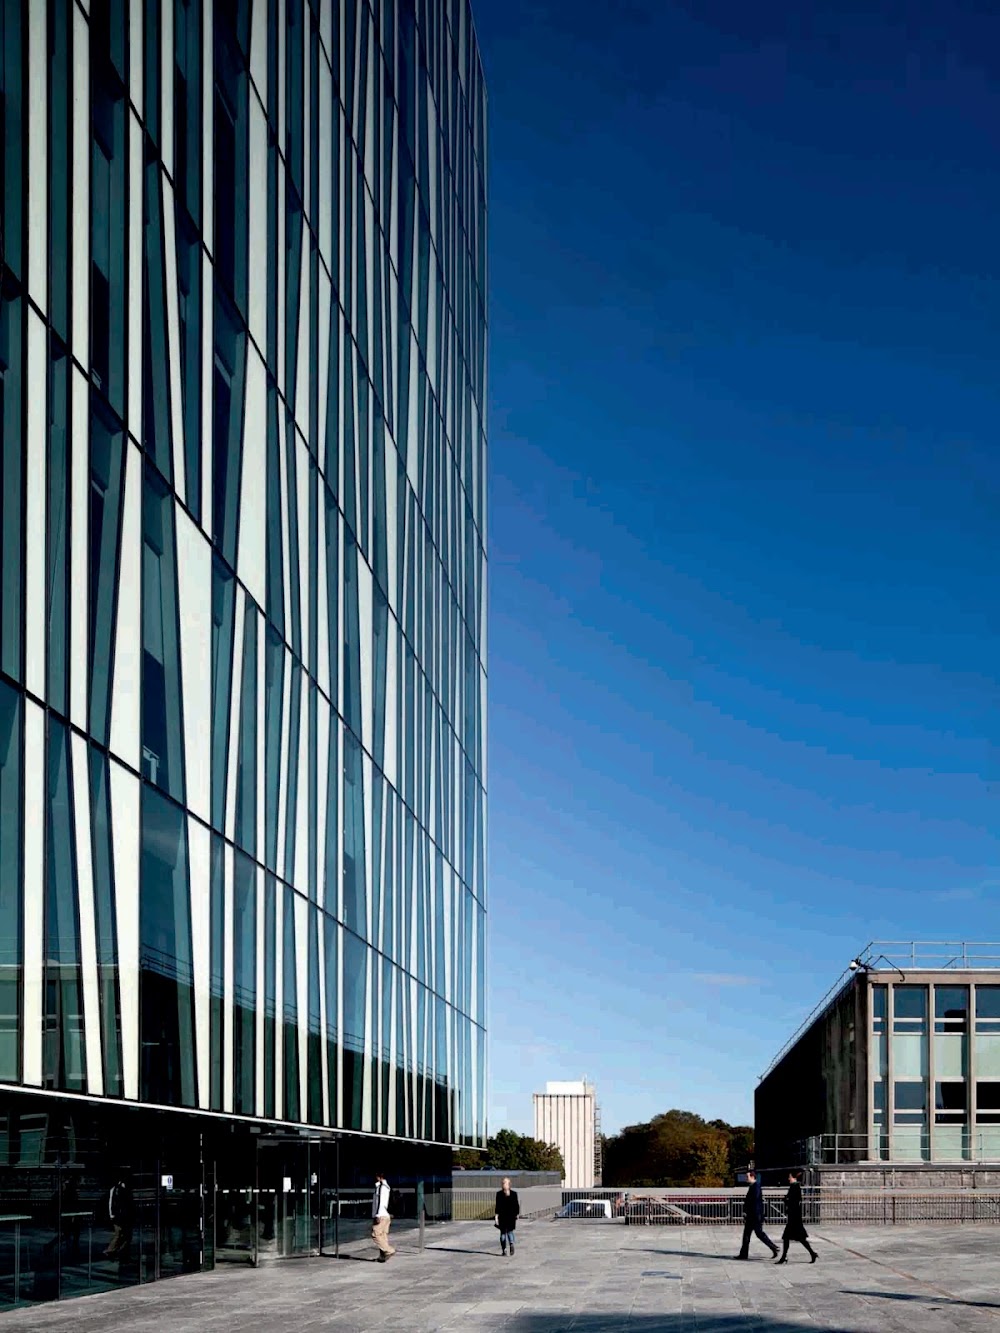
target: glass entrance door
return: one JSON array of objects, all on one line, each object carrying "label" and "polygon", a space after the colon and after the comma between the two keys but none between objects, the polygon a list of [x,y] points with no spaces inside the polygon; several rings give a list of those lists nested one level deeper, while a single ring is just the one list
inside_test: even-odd
[{"label": "glass entrance door", "polygon": [[258,1263],[270,1258],[320,1254],[322,1208],[321,1153],[319,1145],[306,1140],[289,1140],[260,1141],[258,1148],[258,1230],[257,1241]]}]

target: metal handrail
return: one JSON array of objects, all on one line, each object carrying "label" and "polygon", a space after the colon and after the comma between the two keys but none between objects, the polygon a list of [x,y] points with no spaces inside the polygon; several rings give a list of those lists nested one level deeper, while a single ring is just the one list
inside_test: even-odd
[{"label": "metal handrail", "polygon": [[[854,962],[861,965],[860,971],[872,973],[908,968],[912,971],[1000,970],[1000,942],[940,941],[896,941],[872,940],[855,957]],[[776,1068],[805,1032],[830,1008],[857,973],[848,966],[785,1042],[759,1077],[760,1082]]]}]

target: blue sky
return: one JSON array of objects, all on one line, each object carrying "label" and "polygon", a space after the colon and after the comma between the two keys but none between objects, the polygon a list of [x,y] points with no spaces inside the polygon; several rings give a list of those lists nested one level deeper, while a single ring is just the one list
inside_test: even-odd
[{"label": "blue sky", "polygon": [[986,3],[823,3],[639,0],[475,0],[491,114],[491,521],[490,736],[491,1126],[531,1130],[531,1093],[552,1078],[592,1077],[609,1131],[675,1106],[746,1122],[757,1075],[858,949],[871,938],[1000,939],[1000,846],[997,835],[1000,452],[1000,268],[995,234],[1000,208],[1000,23]]}]

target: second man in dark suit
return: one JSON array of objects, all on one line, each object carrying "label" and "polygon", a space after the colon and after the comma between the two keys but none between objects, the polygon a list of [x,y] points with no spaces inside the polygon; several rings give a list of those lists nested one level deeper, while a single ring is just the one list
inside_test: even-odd
[{"label": "second man in dark suit", "polygon": [[777,1256],[778,1248],[763,1231],[764,1213],[764,1203],[761,1183],[753,1170],[747,1172],[748,1187],[744,1202],[744,1227],[741,1250],[737,1258],[741,1260],[748,1260],[750,1239],[753,1234],[771,1250],[772,1256]]}]

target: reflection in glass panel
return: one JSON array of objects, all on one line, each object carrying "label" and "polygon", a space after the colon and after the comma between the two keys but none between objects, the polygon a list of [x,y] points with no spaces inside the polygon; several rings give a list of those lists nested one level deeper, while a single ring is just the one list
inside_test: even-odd
[{"label": "reflection in glass panel", "polygon": [[221,1110],[223,1106],[223,1075],[225,1008],[225,920],[224,843],[218,835],[213,833],[211,843],[210,913],[210,1105],[212,1110]]},{"label": "reflection in glass panel", "polygon": [[70,740],[68,730],[52,717],[49,722],[47,776],[44,992],[43,1086],[78,1091],[86,1091],[81,963],[73,809],[70,773]]},{"label": "reflection in glass panel", "polygon": [[117,933],[110,791],[109,761],[100,751],[92,749],[90,755],[90,772],[95,910],[97,941],[98,980],[100,996],[101,1034],[104,1068],[104,1094],[110,1096],[124,1095]]},{"label": "reflection in glass panel", "polygon": [[344,1095],[343,1114],[345,1128],[362,1129],[362,1104],[364,1069],[365,1029],[367,983],[367,947],[353,932],[344,930],[343,935],[343,1062]]},{"label": "reflection in glass panel", "polygon": [[925,1033],[927,1029],[928,990],[926,986],[898,985],[893,988],[894,1032]]},{"label": "reflection in glass panel", "polygon": [[[0,668],[12,679],[21,680],[24,561],[24,464],[22,431],[23,355],[22,303],[13,284],[0,273],[0,440]],[[5,163],[0,151],[0,181],[7,187],[20,176],[12,168],[21,152],[21,135],[16,132],[2,144],[9,154]],[[0,191],[0,229],[4,228],[10,210],[18,214],[18,226],[5,231],[8,264],[15,263],[11,237],[18,237],[22,192],[17,190],[17,209],[11,210],[9,196],[5,199]],[[4,68],[5,53],[0,42],[0,68]],[[12,33],[11,44],[17,47]],[[20,26],[12,22],[10,28]]]},{"label": "reflection in glass panel", "polygon": [[[235,595],[235,577],[217,557],[213,557],[212,570],[212,738],[211,791],[213,827],[221,831],[225,829],[225,808],[227,783],[231,688],[233,673]],[[277,801],[273,807],[276,813]]]},{"label": "reflection in glass panel", "polygon": [[293,1121],[301,1121],[300,1100],[298,1027],[297,960],[294,895],[291,889],[285,889],[283,896],[283,1044],[284,1066],[284,1118]]},{"label": "reflection in glass panel", "polygon": [[257,694],[258,672],[257,665],[258,615],[249,597],[246,604],[242,650],[242,678],[240,700],[239,746],[236,790],[235,835],[237,843],[253,855],[256,851],[257,793]]},{"label": "reflection in glass panel", "polygon": [[277,872],[279,793],[285,653],[283,642],[276,631],[268,624],[265,643],[265,829],[264,850],[265,862],[270,870]]},{"label": "reflection in glass panel", "polygon": [[926,1116],[927,1104],[927,1086],[924,1080],[904,1081],[896,1080],[894,1084],[895,1124],[922,1124]]},{"label": "reflection in glass panel", "polygon": [[19,1039],[22,948],[22,762],[23,732],[21,696],[0,679],[0,1079],[15,1083],[20,1077],[20,1043]]},{"label": "reflection in glass panel", "polygon": [[979,1080],[976,1086],[976,1120],[978,1124],[1000,1124],[1000,1081]]},{"label": "reflection in glass panel", "polygon": [[147,779],[182,803],[184,799],[183,747],[178,593],[174,531],[174,505],[169,491],[152,468],[146,465],[143,492],[143,601],[142,740],[143,771]]},{"label": "reflection in glass panel", "polygon": [[285,874],[291,877],[295,863],[298,826],[299,776],[299,755],[303,669],[293,657],[291,661],[290,699],[288,725],[288,748],[286,786],[287,800],[287,813],[285,831]]},{"label": "reflection in glass panel", "polygon": [[[142,337],[143,343],[143,395],[143,442],[147,456],[152,458],[163,477],[170,481],[173,475],[173,455],[170,368],[168,346],[165,274],[166,259],[163,210],[163,192],[160,163],[153,144],[147,140],[147,158],[144,170],[143,193],[144,254]],[[151,90],[147,83],[147,100],[159,107],[159,96],[148,97]],[[160,61],[158,54],[153,66],[158,74]],[[176,263],[172,254],[169,262]]]},{"label": "reflection in glass panel", "polygon": [[196,1105],[193,981],[186,818],[181,809],[147,784],[142,790],[140,909],[140,990],[141,1098],[168,1105]]},{"label": "reflection in glass panel", "polygon": [[873,985],[870,989],[872,1008],[872,1029],[874,1033],[884,1033],[886,1029],[888,988],[884,985]]},{"label": "reflection in glass panel", "polygon": [[969,1002],[969,988],[965,986],[939,986],[934,987],[935,1025],[935,1032],[966,1032],[968,1028]]},{"label": "reflection in glass panel", "polygon": [[255,1109],[256,1071],[255,1055],[256,1051],[255,1023],[256,1011],[256,870],[252,861],[238,850],[235,858],[233,965],[234,971],[233,1038],[234,1062],[234,1110],[238,1113],[253,1114]]},{"label": "reflection in glass panel", "polygon": [[937,1081],[935,1085],[935,1120],[937,1124],[964,1123],[967,1118],[968,1102],[968,1084],[963,1080]]},{"label": "reflection in glass panel", "polygon": [[48,641],[46,657],[48,670],[47,699],[50,706],[65,716],[68,712],[69,615],[69,515],[70,466],[69,453],[70,379],[69,358],[65,350],[53,340],[49,366],[48,460],[46,476],[48,487],[47,631]]},{"label": "reflection in glass panel", "polygon": [[273,875],[265,874],[264,937],[264,1115],[270,1117],[275,1115],[276,1087],[276,1024],[277,1006],[276,983],[276,905],[277,895],[276,882]]},{"label": "reflection in glass panel", "polygon": [[330,1112],[330,1124],[340,1124],[338,1112],[337,1053],[339,1031],[339,978],[338,967],[340,936],[340,927],[331,915],[324,913],[322,919],[325,958],[324,975],[326,1028],[328,1096]]},{"label": "reflection in glass panel", "polygon": [[125,88],[111,62],[99,59],[91,62],[92,151],[90,192],[91,214],[91,380],[120,418],[124,413],[125,309],[126,206],[125,169],[128,148],[127,139]]},{"label": "reflection in glass panel", "polygon": [[110,735],[111,686],[118,590],[118,574],[125,472],[125,449],[123,433],[96,396],[92,394],[90,424],[89,622],[90,666],[90,730],[94,738],[106,746]]},{"label": "reflection in glass panel", "polygon": [[362,754],[359,741],[346,729],[343,733],[344,795],[343,853],[343,918],[348,927],[359,936],[367,935],[365,837],[365,821]]},{"label": "reflection in glass panel", "polygon": [[975,989],[976,1002],[976,1032],[993,1032],[1000,1031],[1000,986],[982,985],[977,985]]},{"label": "reflection in glass panel", "polygon": [[322,1058],[321,1051],[322,1036],[320,1002],[319,932],[320,926],[319,913],[314,904],[310,904],[308,911],[308,997],[307,1068],[308,1121],[315,1124],[321,1124],[323,1120]]}]

